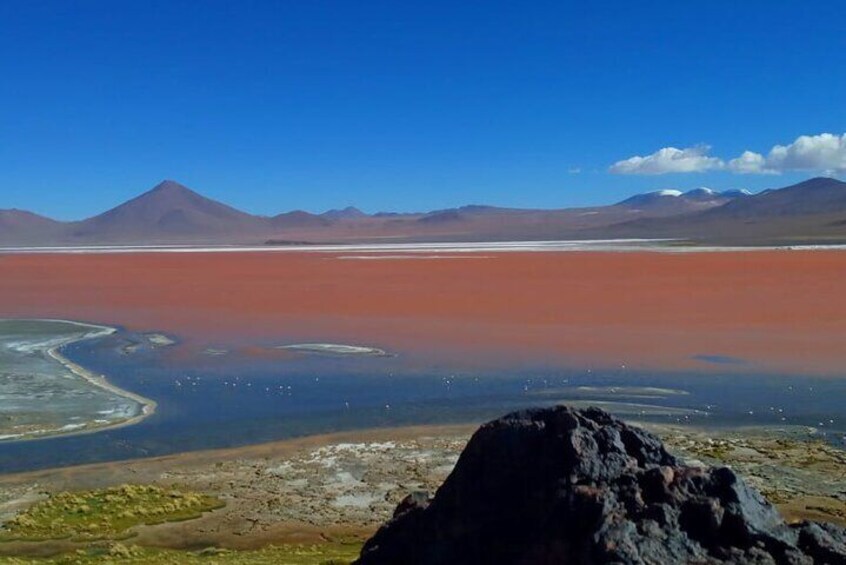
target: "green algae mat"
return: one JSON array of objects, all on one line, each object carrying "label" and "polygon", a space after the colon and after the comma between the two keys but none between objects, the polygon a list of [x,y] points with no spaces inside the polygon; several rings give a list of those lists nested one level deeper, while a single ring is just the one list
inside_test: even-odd
[{"label": "green algae mat", "polygon": [[31,507],[3,525],[0,535],[0,542],[19,541],[38,541],[64,539],[76,542],[123,539],[132,535],[129,529],[141,525],[149,525],[194,519],[209,511],[222,507],[223,503],[215,497],[194,493],[163,489],[155,486],[125,485],[118,487],[100,490],[57,493]]}]

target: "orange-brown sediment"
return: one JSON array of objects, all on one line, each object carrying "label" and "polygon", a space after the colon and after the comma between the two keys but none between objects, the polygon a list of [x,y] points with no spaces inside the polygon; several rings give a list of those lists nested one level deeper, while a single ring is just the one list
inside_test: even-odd
[{"label": "orange-brown sediment", "polygon": [[316,253],[189,253],[12,255],[0,256],[0,315],[78,319],[138,329],[172,332],[195,344],[312,341],[366,344],[445,363],[468,364],[543,362],[648,368],[721,368],[693,358],[699,355],[720,355],[747,360],[749,370],[846,375],[846,253],[831,251],[760,251],[705,253],[485,253],[491,257],[447,260],[339,260],[335,255]]}]

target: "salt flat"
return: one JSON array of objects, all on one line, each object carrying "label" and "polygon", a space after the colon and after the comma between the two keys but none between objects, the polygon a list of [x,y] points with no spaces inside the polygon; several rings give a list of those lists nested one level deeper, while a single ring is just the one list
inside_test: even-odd
[{"label": "salt flat", "polygon": [[65,358],[60,351],[61,347],[77,341],[97,338],[113,333],[113,328],[81,323],[56,320],[0,320],[0,423],[0,441],[40,438],[50,436],[93,431],[130,423],[150,413],[152,406],[150,402],[108,384],[104,377],[94,374]]}]

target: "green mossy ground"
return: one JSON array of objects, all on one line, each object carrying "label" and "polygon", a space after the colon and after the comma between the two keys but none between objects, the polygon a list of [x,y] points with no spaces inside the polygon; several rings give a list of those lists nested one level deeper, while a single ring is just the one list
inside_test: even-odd
[{"label": "green mossy ground", "polygon": [[359,555],[361,541],[332,541],[315,545],[293,544],[250,551],[231,551],[212,548],[197,552],[139,547],[120,541],[132,536],[131,527],[193,519],[205,512],[221,507],[223,503],[219,499],[201,494],[181,492],[152,486],[125,485],[120,487],[91,491],[57,493],[38,503],[4,524],[0,532],[0,542],[59,540],[68,540],[82,544],[80,549],[46,558],[0,556],[0,565],[80,565],[117,563],[160,565],[347,565]]},{"label": "green mossy ground", "polygon": [[0,557],[0,565],[82,565],[105,564],[186,565],[347,565],[357,558],[361,547],[361,543],[349,544],[335,542],[315,545],[288,545],[252,551],[230,551],[211,549],[195,552],[144,548],[118,543],[114,543],[107,546],[96,546],[50,558],[38,558]]},{"label": "green mossy ground", "polygon": [[224,506],[220,500],[210,496],[164,489],[153,486],[125,485],[109,489],[90,491],[57,493],[38,503],[4,524],[0,532],[0,541],[30,541],[68,539],[72,541],[111,540],[129,537],[134,526],[186,520],[199,517],[202,513]]}]

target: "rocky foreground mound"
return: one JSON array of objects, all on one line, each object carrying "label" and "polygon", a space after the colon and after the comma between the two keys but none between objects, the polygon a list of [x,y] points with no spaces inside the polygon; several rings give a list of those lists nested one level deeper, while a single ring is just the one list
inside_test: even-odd
[{"label": "rocky foreground mound", "polygon": [[728,468],[687,467],[667,452],[658,437],[628,425],[599,409],[577,410],[563,407],[516,412],[482,426],[468,443],[455,468],[433,498],[421,493],[407,497],[397,508],[392,519],[365,544],[358,565],[567,564],[619,563],[624,564],[702,563],[801,564],[846,564],[846,531],[836,526],[806,522],[788,525],[776,510]]}]

